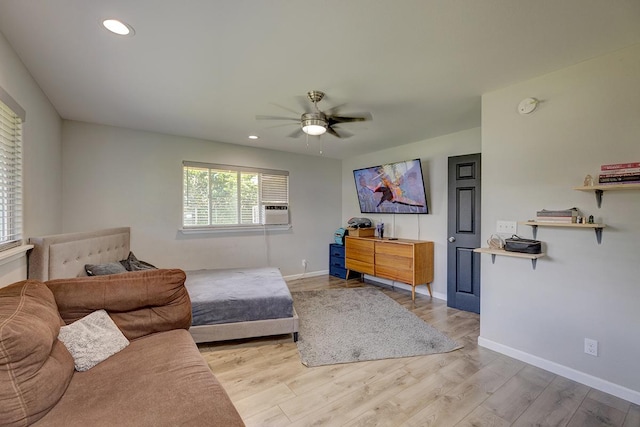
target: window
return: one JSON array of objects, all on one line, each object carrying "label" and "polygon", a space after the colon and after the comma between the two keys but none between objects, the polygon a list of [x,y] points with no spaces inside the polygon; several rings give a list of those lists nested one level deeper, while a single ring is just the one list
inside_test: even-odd
[{"label": "window", "polygon": [[22,244],[22,126],[25,116],[25,112],[5,91],[0,88],[0,252]]},{"label": "window", "polygon": [[287,171],[270,170],[224,165],[210,164],[184,161],[183,166],[183,228],[247,227],[265,223],[264,205],[288,205],[289,175]]}]

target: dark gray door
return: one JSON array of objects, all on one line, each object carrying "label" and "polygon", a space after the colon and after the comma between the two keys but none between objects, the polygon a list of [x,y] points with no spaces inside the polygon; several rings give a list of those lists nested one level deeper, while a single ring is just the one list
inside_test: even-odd
[{"label": "dark gray door", "polygon": [[448,215],[447,292],[448,306],[462,310],[480,313],[480,253],[474,253],[472,249],[481,247],[480,237],[481,167],[481,154],[472,154],[461,156],[449,157],[448,176]]}]

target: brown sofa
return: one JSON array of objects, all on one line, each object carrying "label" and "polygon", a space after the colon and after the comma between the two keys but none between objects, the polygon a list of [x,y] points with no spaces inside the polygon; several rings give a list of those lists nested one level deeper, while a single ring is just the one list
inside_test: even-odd
[{"label": "brown sofa", "polygon": [[[47,282],[27,280],[0,289],[0,425],[19,426],[32,425],[43,426],[244,426],[241,418],[224,390],[210,371],[188,331],[191,321],[190,301],[184,285],[185,275],[183,271],[174,269],[145,271],[118,275],[51,280]],[[85,372],[74,371],[74,359],[58,337],[60,328],[102,308],[106,311],[131,344]]]}]

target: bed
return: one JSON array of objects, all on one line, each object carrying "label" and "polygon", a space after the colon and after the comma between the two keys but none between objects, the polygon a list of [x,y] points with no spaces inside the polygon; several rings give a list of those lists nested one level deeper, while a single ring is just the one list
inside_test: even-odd
[{"label": "bed", "polygon": [[[290,334],[297,340],[298,320],[287,285],[277,268],[258,268],[254,269],[232,269],[187,271],[187,280],[185,284],[192,300],[193,322],[190,332],[196,343]],[[30,238],[30,244],[35,245],[28,257],[28,278],[42,281],[86,275],[84,265],[89,264],[105,264],[126,259],[130,252],[130,227],[119,227],[90,232],[71,233]]]}]

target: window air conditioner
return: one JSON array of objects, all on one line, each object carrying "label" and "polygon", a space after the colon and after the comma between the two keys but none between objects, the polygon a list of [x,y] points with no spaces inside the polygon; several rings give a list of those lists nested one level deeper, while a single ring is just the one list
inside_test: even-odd
[{"label": "window air conditioner", "polygon": [[262,206],[262,224],[269,225],[289,225],[289,218],[288,205],[284,204],[270,204]]}]

